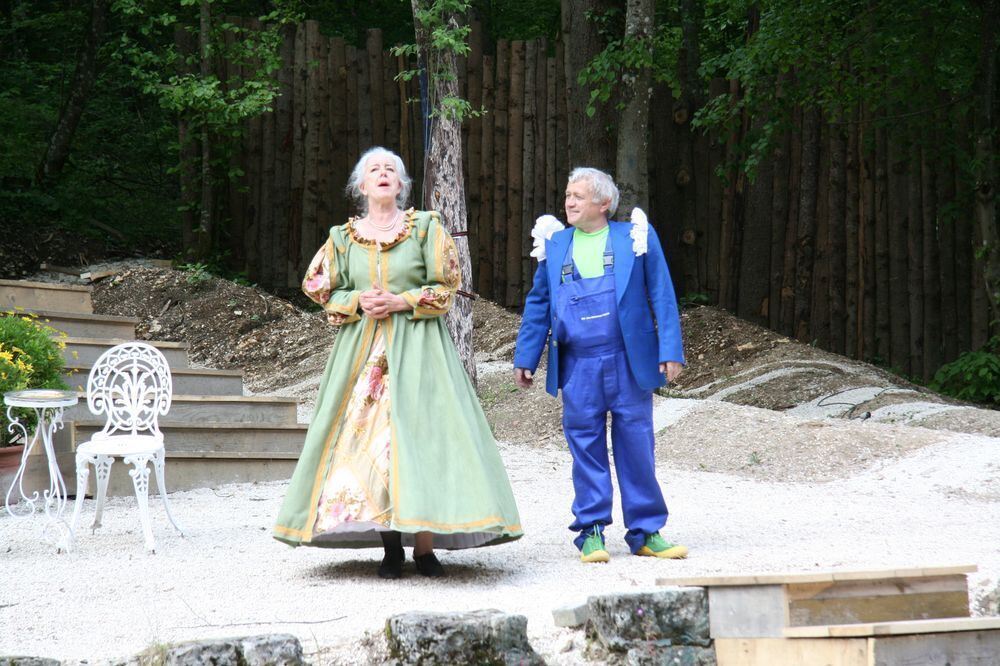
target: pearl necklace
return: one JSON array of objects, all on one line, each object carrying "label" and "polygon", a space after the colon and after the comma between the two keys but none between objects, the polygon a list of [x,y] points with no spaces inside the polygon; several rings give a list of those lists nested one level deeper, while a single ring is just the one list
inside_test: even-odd
[{"label": "pearl necklace", "polygon": [[370,227],[378,231],[386,232],[395,228],[402,214],[401,210],[397,209],[396,215],[391,220],[388,225],[380,226],[375,223],[370,215],[365,219]]}]

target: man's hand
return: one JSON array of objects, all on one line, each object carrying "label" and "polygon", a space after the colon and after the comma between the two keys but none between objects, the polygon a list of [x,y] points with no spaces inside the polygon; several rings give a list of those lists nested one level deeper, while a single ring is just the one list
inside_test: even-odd
[{"label": "man's hand", "polygon": [[531,387],[533,383],[533,372],[524,368],[515,368],[514,371],[515,382],[518,387],[526,389]]},{"label": "man's hand", "polygon": [[390,293],[378,287],[361,293],[359,299],[360,306],[365,315],[373,319],[384,319],[392,313],[408,310],[411,306],[400,296]]},{"label": "man's hand", "polygon": [[663,362],[659,364],[659,371],[666,374],[666,378],[669,383],[673,383],[676,378],[680,375],[683,369],[683,364],[676,362]]}]

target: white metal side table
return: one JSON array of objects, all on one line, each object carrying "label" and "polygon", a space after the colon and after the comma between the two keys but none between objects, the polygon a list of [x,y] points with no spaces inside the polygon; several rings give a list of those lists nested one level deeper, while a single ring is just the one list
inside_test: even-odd
[{"label": "white metal side table", "polygon": [[[67,503],[67,489],[58,465],[53,443],[53,434],[63,426],[63,413],[65,408],[77,404],[78,398],[75,392],[43,389],[33,389],[4,393],[4,399],[10,424],[7,429],[13,434],[19,429],[25,442],[20,465],[5,496],[5,509],[14,518],[26,518],[34,513],[40,500],[38,490],[28,496],[24,490],[24,476],[31,452],[41,439],[48,467],[49,488],[41,494],[41,505],[47,520],[42,529],[43,537],[53,543],[60,552],[71,550],[73,541],[72,531],[62,515]],[[14,408],[29,408],[35,411],[37,422],[34,433],[30,437],[27,429],[13,413]],[[26,510],[14,509],[23,504]]]}]

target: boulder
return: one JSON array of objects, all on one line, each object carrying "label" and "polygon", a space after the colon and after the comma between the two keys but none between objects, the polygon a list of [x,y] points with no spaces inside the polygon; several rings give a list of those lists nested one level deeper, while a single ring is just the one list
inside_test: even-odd
[{"label": "boulder", "polygon": [[422,665],[472,663],[486,665],[516,665],[532,666],[545,664],[528,642],[526,633],[527,619],[521,615],[506,614],[498,610],[478,610],[469,612],[440,613],[426,612],[410,612],[391,616],[386,623],[386,632],[390,656],[394,663]]},{"label": "boulder", "polygon": [[660,642],[650,642],[644,645],[632,648],[628,650],[625,662],[628,666],[718,666],[714,647],[683,646],[665,645]]},{"label": "boulder", "polygon": [[61,662],[58,660],[40,657],[22,656],[0,656],[0,666],[60,666]]},{"label": "boulder", "polygon": [[708,647],[712,644],[709,631],[708,598],[704,587],[673,587],[651,591],[597,596],[588,598],[589,616],[587,624],[587,636],[597,640],[603,648],[612,652],[627,652],[634,647],[642,647],[651,642],[663,645]]},{"label": "boulder", "polygon": [[163,664],[167,666],[195,666],[225,664],[237,664],[248,666],[297,666],[304,664],[302,647],[298,639],[290,634],[269,634],[253,636],[223,639],[212,639],[179,643],[155,648],[138,658],[138,664]]}]

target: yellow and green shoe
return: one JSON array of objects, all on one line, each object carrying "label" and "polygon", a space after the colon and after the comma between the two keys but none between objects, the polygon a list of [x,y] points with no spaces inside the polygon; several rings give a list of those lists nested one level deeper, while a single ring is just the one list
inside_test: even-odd
[{"label": "yellow and green shoe", "polygon": [[584,542],[581,551],[581,561],[587,563],[607,563],[610,559],[610,555],[605,549],[603,538],[598,528],[595,526]]},{"label": "yellow and green shoe", "polygon": [[635,554],[641,556],[649,556],[664,559],[683,559],[687,557],[688,553],[687,547],[667,542],[658,532],[646,535],[645,544]]}]

